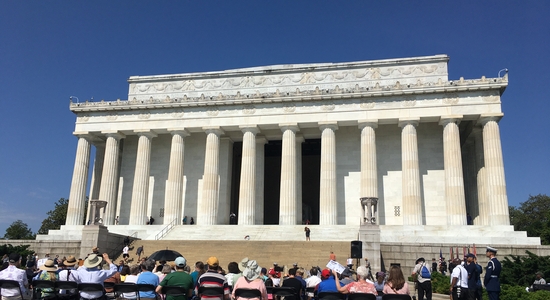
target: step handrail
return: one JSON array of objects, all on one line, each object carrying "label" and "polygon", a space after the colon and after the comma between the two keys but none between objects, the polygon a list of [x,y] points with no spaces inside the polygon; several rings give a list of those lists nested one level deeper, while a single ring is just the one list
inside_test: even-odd
[{"label": "step handrail", "polygon": [[155,236],[155,240],[159,240],[166,236],[169,231],[176,225],[178,218],[175,218],[166,226],[158,233]]}]

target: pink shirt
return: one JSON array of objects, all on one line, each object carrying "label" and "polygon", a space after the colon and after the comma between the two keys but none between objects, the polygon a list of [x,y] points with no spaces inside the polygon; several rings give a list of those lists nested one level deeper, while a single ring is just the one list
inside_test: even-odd
[{"label": "pink shirt", "polygon": [[[268,298],[267,290],[263,280],[259,279],[254,279],[256,280],[249,281],[243,276],[244,277],[239,277],[239,278],[235,284],[234,282],[232,296],[235,297],[235,291],[240,288],[249,289],[255,289],[260,290],[261,294],[261,299],[259,298],[250,298],[246,300],[267,300]],[[235,299],[238,300],[240,299]]]},{"label": "pink shirt", "polygon": [[345,288],[351,293],[362,293],[377,294],[376,288],[375,288],[374,284],[367,282],[352,282],[345,286]]},{"label": "pink shirt", "polygon": [[404,294],[409,295],[409,287],[407,282],[405,282],[403,287],[400,289],[396,291],[395,291],[391,288],[389,283],[386,283],[384,286],[383,293],[386,294]]}]

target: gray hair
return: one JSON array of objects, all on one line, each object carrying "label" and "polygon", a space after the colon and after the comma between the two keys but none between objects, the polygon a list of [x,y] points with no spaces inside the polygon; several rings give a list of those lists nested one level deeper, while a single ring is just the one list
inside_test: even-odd
[{"label": "gray hair", "polygon": [[366,267],[364,266],[359,266],[356,272],[358,277],[364,279],[366,279],[368,276],[368,271]]},{"label": "gray hair", "polygon": [[142,268],[148,271],[153,271],[155,268],[156,263],[155,260],[151,259],[148,259],[142,263]]}]

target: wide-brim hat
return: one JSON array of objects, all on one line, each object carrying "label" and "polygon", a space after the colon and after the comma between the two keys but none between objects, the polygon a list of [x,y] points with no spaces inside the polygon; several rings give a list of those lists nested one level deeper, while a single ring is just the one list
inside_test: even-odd
[{"label": "wide-brim hat", "polygon": [[101,263],[103,260],[103,258],[95,254],[90,254],[85,260],[83,265],[87,268],[92,268],[96,267],[101,264]]},{"label": "wide-brim hat", "polygon": [[78,262],[75,257],[75,256],[70,255],[72,256],[69,256],[64,262],[63,260],[63,265],[66,266],[73,266],[77,264]]},{"label": "wide-brim hat", "polygon": [[242,273],[245,278],[250,281],[251,281],[259,277],[262,269],[257,263],[255,260],[249,260],[246,267],[243,271]]},{"label": "wide-brim hat", "polygon": [[55,265],[54,261],[50,259],[48,259],[44,264],[39,267],[40,270],[49,271],[57,271],[58,268]]}]

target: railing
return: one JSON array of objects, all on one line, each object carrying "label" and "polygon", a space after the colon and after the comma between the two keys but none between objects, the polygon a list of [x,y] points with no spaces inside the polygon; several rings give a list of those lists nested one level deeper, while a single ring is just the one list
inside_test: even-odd
[{"label": "railing", "polygon": [[[119,243],[117,247],[108,252],[109,255],[111,259],[115,259],[117,257],[122,253],[122,249],[123,249],[125,245],[124,240],[120,243]],[[135,232],[130,235],[129,234],[130,240],[130,244],[132,244],[137,238],[138,233],[136,230]]]},{"label": "railing", "polygon": [[166,226],[158,233],[155,236],[155,240],[159,240],[161,239],[168,234],[168,233],[173,227],[177,225],[178,218],[176,218],[172,221]]}]

